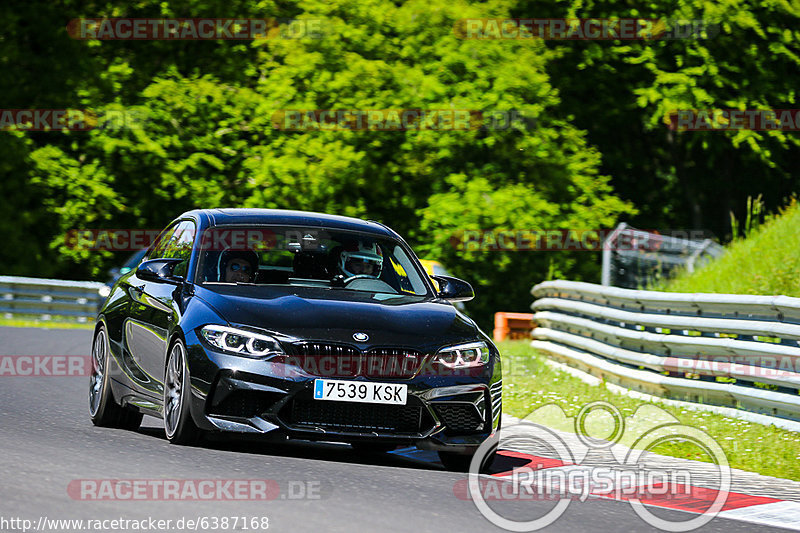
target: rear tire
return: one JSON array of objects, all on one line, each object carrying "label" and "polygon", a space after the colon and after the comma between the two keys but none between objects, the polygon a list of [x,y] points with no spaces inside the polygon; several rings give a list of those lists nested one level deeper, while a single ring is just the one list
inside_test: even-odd
[{"label": "rear tire", "polygon": [[193,445],[201,438],[201,432],[192,419],[190,411],[191,389],[185,348],[182,341],[178,339],[172,344],[167,362],[164,383],[163,412],[164,427],[166,436],[170,443],[181,445]]},{"label": "rear tire", "polygon": [[92,367],[90,376],[89,399],[89,414],[94,425],[104,427],[111,427],[132,430],[138,429],[143,417],[141,413],[119,405],[114,398],[111,388],[110,367],[111,354],[105,329],[102,325],[96,333],[92,348]]}]

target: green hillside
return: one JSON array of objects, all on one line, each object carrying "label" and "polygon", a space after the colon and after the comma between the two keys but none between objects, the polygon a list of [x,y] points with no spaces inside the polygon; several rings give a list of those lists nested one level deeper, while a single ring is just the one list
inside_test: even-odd
[{"label": "green hillside", "polygon": [[697,292],[800,296],[800,205],[795,201],[782,212],[771,218],[745,238],[736,240],[727,246],[725,255],[691,274],[683,272],[671,280],[655,284],[652,289],[676,292]]}]

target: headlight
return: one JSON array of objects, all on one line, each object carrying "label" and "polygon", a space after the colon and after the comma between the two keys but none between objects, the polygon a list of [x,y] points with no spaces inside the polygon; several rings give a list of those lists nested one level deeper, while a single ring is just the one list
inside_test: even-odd
[{"label": "headlight", "polygon": [[105,285],[98,289],[99,296],[103,298],[107,298],[111,292],[111,288],[109,286]]},{"label": "headlight", "polygon": [[260,357],[283,352],[279,342],[273,337],[244,330],[216,325],[209,325],[202,328],[201,333],[204,339],[213,346],[223,351],[249,357]]},{"label": "headlight", "polygon": [[464,368],[481,366],[489,361],[490,356],[490,352],[489,348],[485,342],[480,341],[442,348],[436,355],[436,361],[450,368]]}]

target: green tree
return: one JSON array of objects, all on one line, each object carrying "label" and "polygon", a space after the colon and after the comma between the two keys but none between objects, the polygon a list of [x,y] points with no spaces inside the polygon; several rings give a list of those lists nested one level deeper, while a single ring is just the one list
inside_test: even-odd
[{"label": "green tree", "polygon": [[636,202],[640,215],[630,220],[639,226],[662,229],[709,229],[722,239],[726,236],[730,210],[739,212],[747,197],[763,193],[768,209],[777,209],[800,184],[796,170],[800,154],[796,132],[717,131],[713,132],[672,132],[666,127],[665,116],[678,109],[797,109],[797,83],[800,64],[800,5],[794,2],[750,0],[658,0],[628,4],[614,0],[575,0],[559,4],[534,0],[520,0],[512,10],[517,17],[588,17],[664,19],[670,29],[679,21],[705,21],[711,31],[704,38],[637,41],[549,41],[547,47],[556,53],[547,70],[562,97],[561,108],[574,117],[574,124],[588,133],[587,140],[603,154],[602,172],[611,175],[614,188],[624,198]]},{"label": "green tree", "polygon": [[[560,98],[545,70],[556,54],[543,43],[462,40],[453,31],[459,18],[508,15],[506,2],[472,5],[462,2],[416,0],[400,5],[384,0],[362,2],[302,1],[267,13],[272,16],[322,20],[325,37],[213,43],[81,42],[82,50],[101,71],[80,90],[83,104],[106,112],[123,111],[136,120],[126,128],[105,124],[87,133],[54,134],[59,142],[37,143],[28,157],[32,185],[43,191],[45,209],[55,214],[58,227],[49,244],[79,272],[96,274],[113,259],[107,254],[69,248],[63,238],[69,229],[99,227],[159,227],[184,209],[213,206],[252,206],[315,210],[383,220],[411,239],[426,255],[442,259],[453,271],[473,280],[482,296],[471,309],[486,323],[492,310],[527,310],[530,286],[549,275],[597,276],[597,257],[539,253],[479,255],[458,253],[447,237],[454,231],[476,228],[596,228],[609,226],[633,207],[615,197],[606,177],[598,173],[600,155],[560,109]],[[273,115],[287,109],[454,109],[519,113],[527,119],[503,128],[480,128],[463,131],[286,131],[273,127]],[[174,4],[147,2],[135,9],[109,2],[101,14],[132,17],[156,10],[167,17],[181,12]],[[182,4],[186,11],[214,14],[213,3],[197,1]],[[239,2],[242,13],[255,13],[262,4]]]}]

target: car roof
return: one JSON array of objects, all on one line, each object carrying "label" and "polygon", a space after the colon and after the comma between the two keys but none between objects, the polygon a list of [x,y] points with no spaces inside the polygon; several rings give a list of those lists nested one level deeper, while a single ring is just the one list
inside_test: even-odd
[{"label": "car roof", "polygon": [[396,233],[381,223],[349,217],[306,211],[301,211],[274,209],[244,208],[218,208],[194,210],[183,214],[182,217],[200,218],[204,214],[207,221],[207,227],[222,225],[259,225],[263,224],[276,225],[323,227],[335,229],[364,232],[386,237],[399,238]]}]

